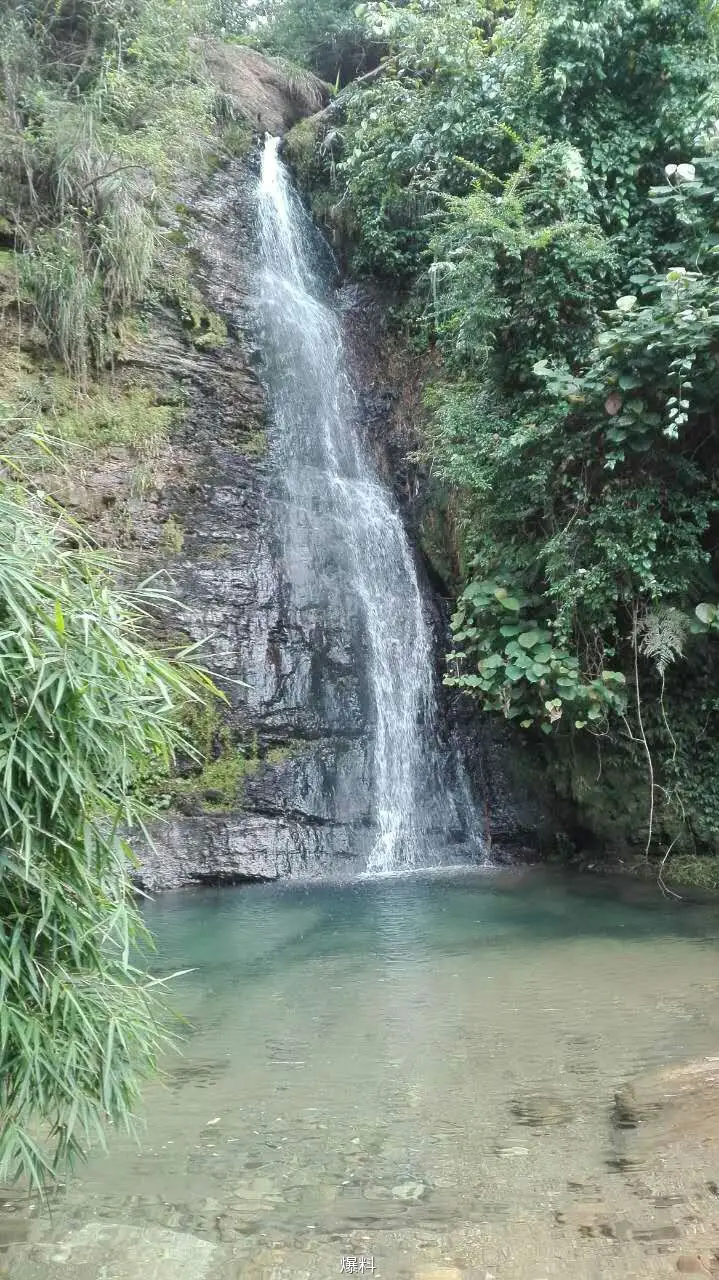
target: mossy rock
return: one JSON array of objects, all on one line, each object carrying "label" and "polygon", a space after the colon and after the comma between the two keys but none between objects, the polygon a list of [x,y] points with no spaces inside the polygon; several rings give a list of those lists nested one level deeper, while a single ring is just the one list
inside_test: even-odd
[{"label": "mossy rock", "polygon": [[229,812],[241,805],[243,797],[243,784],[246,778],[254,776],[260,765],[256,758],[245,756],[239,748],[232,747],[223,751],[217,758],[206,763],[200,773],[187,778],[173,779],[171,783],[171,794],[175,802],[180,798],[193,800],[200,812],[214,813]]},{"label": "mossy rock", "polygon": [[268,453],[268,438],[265,429],[261,427],[257,427],[242,433],[237,443],[237,449],[244,457],[260,459]]},{"label": "mossy rock", "polygon": [[227,343],[228,333],[226,322],[220,315],[208,308],[198,288],[186,277],[176,274],[165,283],[164,292],[167,299],[179,312],[184,329],[189,340],[197,349],[210,351],[223,347]]},{"label": "mossy rock", "polygon": [[8,406],[8,438],[17,433],[15,405],[21,404],[23,423],[31,429],[23,446],[23,465],[30,470],[40,467],[44,470],[78,451],[101,452],[114,446],[126,447],[141,460],[154,459],[159,455],[176,418],[177,408],[153,386],[143,381],[124,381],[108,376],[81,391],[59,363],[47,360],[40,364],[27,351],[7,351],[0,367],[0,407]]},{"label": "mossy rock", "polygon": [[[708,893],[719,893],[719,857],[710,855],[702,856],[688,853],[671,855],[663,865],[661,873],[664,884],[680,888],[693,889]],[[658,872],[659,867],[653,864],[653,871]]]},{"label": "mossy rock", "polygon": [[172,514],[162,527],[160,542],[161,547],[171,555],[179,555],[183,548],[184,542],[184,530],[180,524]]},{"label": "mossy rock", "polygon": [[257,773],[260,766],[256,736],[248,743],[237,743],[222,713],[222,699],[218,697],[201,703],[191,703],[185,708],[182,719],[184,735],[192,754],[180,759],[176,770],[171,771],[166,762],[151,762],[146,773],[137,783],[139,791],[158,806],[181,812],[204,813],[230,812],[242,805],[244,781]]},{"label": "mossy rock", "polygon": [[457,575],[456,552],[451,544],[451,533],[447,518],[446,509],[439,503],[425,509],[420,524],[419,535],[420,547],[433,571],[444,585],[450,588],[456,583]]},{"label": "mossy rock", "polygon": [[292,168],[299,186],[310,199],[314,216],[322,221],[330,223],[332,211],[337,203],[337,192],[332,190],[331,168],[326,150],[322,144],[327,135],[327,121],[314,116],[300,121],[285,136],[283,143],[283,156]]},{"label": "mossy rock", "polygon": [[290,739],[286,742],[269,747],[265,752],[262,758],[262,764],[268,766],[278,766],[298,756],[308,745],[306,741],[301,739]]},{"label": "mossy rock", "polygon": [[309,118],[300,121],[285,136],[283,148],[285,157],[300,178],[309,176],[313,171],[318,147],[323,131],[322,126],[315,120]]}]

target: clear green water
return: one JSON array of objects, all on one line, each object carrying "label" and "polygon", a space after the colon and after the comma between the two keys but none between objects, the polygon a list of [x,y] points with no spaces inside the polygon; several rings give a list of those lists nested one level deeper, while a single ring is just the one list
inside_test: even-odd
[{"label": "clear green water", "polygon": [[[706,1186],[719,1172],[717,1149],[704,1135],[649,1152],[629,1169],[620,1164],[609,1112],[614,1090],[638,1071],[719,1050],[717,906],[668,902],[654,891],[529,872],[195,892],[162,897],[146,909],[157,943],[156,972],[195,969],[176,983],[176,1004],[190,1021],[182,1058],[168,1062],[166,1083],[148,1088],[142,1146],[117,1138],[108,1157],[94,1158],[54,1208],[53,1234],[91,1220],[157,1224],[217,1242],[217,1280],[337,1276],[344,1256],[371,1255],[379,1277],[473,1277],[515,1280],[676,1275],[676,1257],[719,1235],[719,1201]],[[36,1219],[31,1234],[41,1240],[49,1224]]]}]

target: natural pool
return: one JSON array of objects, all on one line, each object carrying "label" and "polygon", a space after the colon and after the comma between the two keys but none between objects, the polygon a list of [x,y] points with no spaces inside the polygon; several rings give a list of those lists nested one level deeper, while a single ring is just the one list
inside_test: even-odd
[{"label": "natural pool", "polygon": [[709,1129],[629,1151],[610,1121],[614,1090],[645,1069],[719,1051],[719,916],[716,905],[667,901],[655,889],[534,872],[445,874],[360,882],[205,890],[162,897],[147,907],[147,921],[157,937],[156,971],[194,970],[176,982],[176,1004],[190,1021],[183,1056],[167,1063],[167,1080],[146,1093],[146,1130],[140,1148],[125,1139],[112,1140],[110,1156],[94,1158],[54,1206],[53,1217],[30,1220],[33,1247],[5,1254],[12,1279],[154,1280],[151,1265],[112,1260],[102,1269],[61,1242],[88,1221],[170,1228],[209,1242],[200,1258],[177,1262],[175,1275],[212,1280],[328,1280],[364,1259],[380,1278],[531,1280],[677,1276],[677,1258],[719,1245],[719,1150]]}]

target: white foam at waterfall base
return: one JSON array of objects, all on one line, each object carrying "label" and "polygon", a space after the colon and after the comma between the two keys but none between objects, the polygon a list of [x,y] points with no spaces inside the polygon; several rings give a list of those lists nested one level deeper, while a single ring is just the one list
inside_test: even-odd
[{"label": "white foam at waterfall base", "polygon": [[313,599],[350,597],[362,620],[370,697],[369,718],[375,836],[366,869],[372,874],[392,874],[436,861],[443,834],[466,824],[466,796],[458,800],[451,787],[441,783],[441,765],[436,748],[436,712],[432,665],[433,648],[412,553],[398,510],[386,489],[380,484],[362,446],[356,423],[356,399],[349,375],[338,314],[324,301],[324,282],[317,266],[318,238],[279,156],[279,138],[266,138],[258,192],[263,330],[271,364],[270,399],[283,482],[289,497],[289,525],[283,530],[289,578],[301,574],[303,591],[313,590]]}]

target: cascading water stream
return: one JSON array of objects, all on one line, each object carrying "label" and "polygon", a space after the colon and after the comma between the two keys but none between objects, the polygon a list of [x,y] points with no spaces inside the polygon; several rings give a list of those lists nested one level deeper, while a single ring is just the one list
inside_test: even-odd
[{"label": "cascading water stream", "polygon": [[375,837],[367,865],[368,872],[388,873],[434,862],[441,833],[459,824],[453,796],[441,793],[433,743],[435,710],[431,640],[414,562],[398,511],[365,456],[356,426],[357,406],[348,372],[339,318],[323,300],[323,279],[317,267],[317,234],[278,155],[279,139],[268,137],[263,155],[258,197],[262,277],[260,302],[270,375],[270,400],[286,497],[285,558],[290,584],[316,600],[342,606],[360,621],[366,654]]}]

